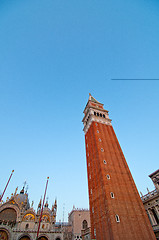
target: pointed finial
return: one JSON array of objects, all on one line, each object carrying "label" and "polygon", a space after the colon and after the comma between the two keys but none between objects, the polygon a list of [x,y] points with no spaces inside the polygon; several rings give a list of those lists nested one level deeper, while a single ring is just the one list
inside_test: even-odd
[{"label": "pointed finial", "polygon": [[42,199],[41,198],[38,205],[38,209],[39,207],[41,210],[41,205]]},{"label": "pointed finial", "polygon": [[25,193],[27,193],[28,189],[28,184],[26,187]]},{"label": "pointed finial", "polygon": [[20,194],[24,194],[24,185],[22,189],[20,192]]},{"label": "pointed finial", "polygon": [[54,205],[52,203],[52,213],[54,210]]},{"label": "pointed finial", "polygon": [[26,179],[23,184],[24,184],[23,186],[25,189],[26,183]]},{"label": "pointed finial", "polygon": [[46,208],[48,208],[48,197],[47,197],[45,205]]},{"label": "pointed finial", "polygon": [[92,95],[89,93],[89,100],[91,100]]},{"label": "pointed finial", "polygon": [[18,186],[15,190],[14,195],[16,195],[17,194]]},{"label": "pointed finial", "polygon": [[32,201],[31,208],[33,207],[34,203],[34,201]]}]

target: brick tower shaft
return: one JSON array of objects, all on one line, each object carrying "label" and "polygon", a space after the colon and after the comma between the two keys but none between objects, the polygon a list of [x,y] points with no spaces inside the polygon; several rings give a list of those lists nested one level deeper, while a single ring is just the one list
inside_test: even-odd
[{"label": "brick tower shaft", "polygon": [[89,99],[84,111],[85,115],[83,119],[85,136],[86,151],[87,167],[90,211],[92,239],[103,240],[147,240],[156,239],[142,202],[122,151],[108,115],[108,111],[103,108],[103,105],[90,95]]}]

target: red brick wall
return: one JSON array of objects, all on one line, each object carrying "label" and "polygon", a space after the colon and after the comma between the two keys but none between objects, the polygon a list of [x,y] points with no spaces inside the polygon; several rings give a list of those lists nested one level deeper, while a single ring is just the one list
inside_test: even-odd
[{"label": "red brick wall", "polygon": [[[142,202],[139,195],[133,179],[114,131],[112,126],[100,123],[93,122],[90,127],[85,137],[86,147],[87,165],[88,181],[89,191],[90,213],[91,221],[92,239],[103,240],[111,239],[114,240],[143,240],[156,239]],[[115,215],[119,215],[120,223],[116,222]],[[114,192],[114,198],[111,198],[111,192]],[[94,234],[94,229],[96,229],[96,238]],[[109,173],[110,179],[106,178]],[[103,148],[103,153],[100,149]],[[105,159],[106,164],[103,163]],[[94,209],[94,214],[92,210],[92,209]],[[99,140],[100,137],[101,143]]]}]

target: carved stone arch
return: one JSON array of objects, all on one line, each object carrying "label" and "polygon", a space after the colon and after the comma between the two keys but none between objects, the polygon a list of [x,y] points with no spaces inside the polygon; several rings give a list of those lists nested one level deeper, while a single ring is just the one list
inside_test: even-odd
[{"label": "carved stone arch", "polygon": [[17,215],[17,219],[16,219],[17,221],[20,216],[20,211],[18,207],[18,206],[8,203],[3,205],[0,207],[0,212],[1,212],[5,209],[9,209],[7,208],[14,209],[15,210]]},{"label": "carved stone arch", "polygon": [[0,227],[0,239],[8,240],[11,239],[11,234],[10,233],[6,228]]},{"label": "carved stone arch", "polygon": [[51,221],[51,211],[49,210],[45,210],[44,208],[43,215],[47,215]]},{"label": "carved stone arch", "polygon": [[7,225],[11,227],[15,226],[17,219],[17,211],[13,208],[5,207],[7,208],[1,208],[0,213],[0,223],[2,223],[2,222],[6,225]]},{"label": "carved stone arch", "polygon": [[49,240],[49,237],[45,234],[41,234],[38,238],[38,240]]},{"label": "carved stone arch", "polygon": [[59,236],[57,236],[55,240],[61,240],[61,237]]},{"label": "carved stone arch", "polygon": [[42,214],[42,218],[41,221],[46,223],[50,223],[51,222],[51,218],[50,214],[49,214],[45,212],[45,213]]},{"label": "carved stone arch", "polygon": [[36,214],[32,211],[26,211],[24,217],[23,215],[22,221],[27,221],[25,222],[30,221],[36,222],[37,221]]},{"label": "carved stone arch", "polygon": [[24,233],[22,234],[19,236],[18,236],[17,240],[32,240],[31,236],[27,233],[28,234]]}]

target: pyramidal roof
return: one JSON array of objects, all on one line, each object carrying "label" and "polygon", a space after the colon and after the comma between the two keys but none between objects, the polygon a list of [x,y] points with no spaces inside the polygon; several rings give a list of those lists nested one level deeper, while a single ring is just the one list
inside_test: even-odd
[{"label": "pyramidal roof", "polygon": [[89,92],[89,100],[95,103],[101,104],[102,103],[98,102]]}]

